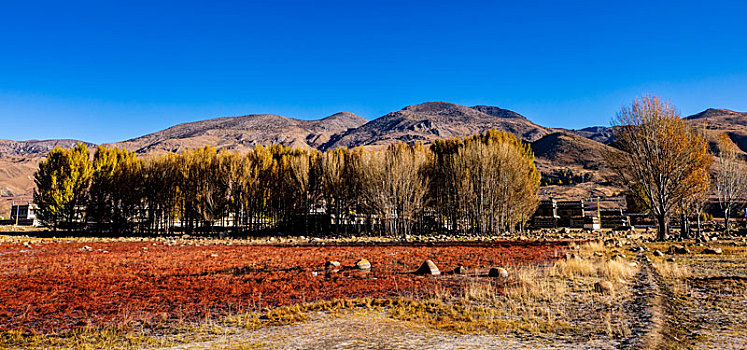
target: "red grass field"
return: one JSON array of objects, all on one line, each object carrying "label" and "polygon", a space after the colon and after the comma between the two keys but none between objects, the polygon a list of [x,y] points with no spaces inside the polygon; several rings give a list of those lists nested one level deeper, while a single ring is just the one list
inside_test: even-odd
[{"label": "red grass field", "polygon": [[[432,259],[444,273],[459,265],[474,269],[481,269],[497,265],[508,266],[537,264],[551,261],[564,246],[562,242],[532,243],[526,242],[387,245],[383,244],[326,246],[236,245],[186,246],[147,242],[107,242],[103,243],[49,243],[28,245],[0,243],[0,330],[22,330],[36,332],[64,331],[81,326],[110,326],[136,323],[193,320],[260,308],[335,298],[370,297],[414,297],[427,294],[435,288],[455,288],[465,281],[458,276],[418,276],[411,274],[425,259]],[[370,272],[364,273],[351,268],[359,258],[367,258],[373,266]],[[339,260],[344,268],[338,273],[324,273],[324,263],[329,260]],[[80,249],[86,245],[92,247],[91,251]]]}]

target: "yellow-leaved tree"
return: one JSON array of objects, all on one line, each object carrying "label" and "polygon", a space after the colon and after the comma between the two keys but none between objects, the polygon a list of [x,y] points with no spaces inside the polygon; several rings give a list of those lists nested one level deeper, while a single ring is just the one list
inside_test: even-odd
[{"label": "yellow-leaved tree", "polygon": [[668,225],[671,215],[682,208],[690,207],[687,203],[694,200],[701,193],[708,190],[709,170],[712,158],[708,151],[708,143],[703,134],[682,120],[674,107],[655,96],[645,96],[634,101],[631,106],[622,108],[613,123],[614,144],[625,153],[609,152],[605,153],[605,159],[615,175],[617,181],[643,200],[658,225],[657,240],[665,240],[668,235]]},{"label": "yellow-leaved tree", "polygon": [[33,196],[34,202],[38,207],[37,216],[43,224],[56,230],[61,227],[70,230],[75,229],[83,215],[83,207],[86,203],[87,192],[92,173],[92,168],[89,151],[86,145],[79,143],[72,149],[64,149],[57,147],[51,151],[47,158],[40,162],[38,171],[34,175],[34,181],[36,185]]}]

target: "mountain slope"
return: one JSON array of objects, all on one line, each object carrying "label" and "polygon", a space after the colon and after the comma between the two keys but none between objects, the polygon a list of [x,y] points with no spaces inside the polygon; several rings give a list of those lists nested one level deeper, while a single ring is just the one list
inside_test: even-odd
[{"label": "mountain slope", "polygon": [[352,113],[338,113],[323,119],[311,121],[288,118],[276,115],[265,114],[236,117],[225,117],[175,125],[167,129],[112,145],[116,147],[122,147],[141,153],[176,151],[210,145],[220,148],[244,151],[259,144],[280,144],[285,146],[315,148],[328,141],[334,135],[362,125],[368,121]]},{"label": "mountain slope", "polygon": [[53,139],[51,140],[34,140],[22,141],[0,140],[0,155],[6,155],[25,156],[39,154],[45,155],[57,146],[64,148],[70,148],[74,146],[79,142],[86,144],[89,148],[95,146],[93,144],[70,139]]},{"label": "mountain slope", "polygon": [[537,162],[546,167],[576,167],[589,170],[601,170],[604,166],[603,153],[607,151],[616,151],[612,148],[599,142],[566,132],[555,132],[545,136],[531,144],[532,151],[534,152]]},{"label": "mountain slope", "polygon": [[742,151],[747,152],[747,113],[733,111],[726,109],[717,109],[711,108],[704,111],[685,118],[685,119],[696,125],[700,125],[704,126],[712,150],[716,149],[716,140],[720,134],[725,133],[732,139]]},{"label": "mountain slope", "polygon": [[462,137],[483,132],[488,129],[495,129],[507,131],[515,134],[525,141],[533,141],[550,132],[550,130],[533,123],[517,113],[496,107],[482,106],[469,107],[443,102],[429,102],[410,106],[399,111],[393,112],[369,122],[358,128],[350,130],[327,143],[321,148],[328,149],[342,147],[369,146],[385,145],[397,141],[418,141],[429,142],[439,138]]}]

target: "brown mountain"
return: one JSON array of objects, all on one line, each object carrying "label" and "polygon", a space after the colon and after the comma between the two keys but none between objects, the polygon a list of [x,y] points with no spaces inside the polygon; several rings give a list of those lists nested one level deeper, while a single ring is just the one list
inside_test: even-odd
[{"label": "brown mountain", "polygon": [[422,141],[426,143],[439,138],[462,137],[483,132],[488,129],[496,129],[512,132],[524,140],[531,142],[549,133],[550,129],[535,124],[524,117],[514,112],[496,107],[482,106],[469,107],[443,102],[428,102],[421,104],[408,106],[401,110],[386,115],[371,121],[356,129],[352,129],[327,143],[322,148],[327,149],[342,147],[371,146],[384,145],[398,141]]},{"label": "brown mountain", "polygon": [[599,142],[566,132],[553,132],[530,144],[538,163],[542,163],[548,167],[564,167],[577,168],[589,170],[599,170],[604,167],[603,152],[614,150],[610,147]]},{"label": "brown mountain", "polygon": [[[83,141],[67,139],[54,139],[52,140],[34,140],[22,141],[0,140],[0,155],[26,156],[31,155],[45,155],[57,146],[64,148],[70,148]],[[88,147],[92,147],[95,145],[84,142]]]},{"label": "brown mountain", "polygon": [[352,113],[343,112],[318,120],[308,121],[267,114],[217,118],[202,121],[180,124],[164,130],[126,141],[113,144],[111,146],[122,147],[142,153],[174,151],[211,145],[219,148],[232,149],[242,151],[253,147],[259,144],[281,144],[286,146],[316,148],[329,141],[332,136],[363,125],[367,120]]},{"label": "brown mountain", "polygon": [[702,112],[685,118],[687,120],[698,125],[703,125],[709,138],[712,150],[716,149],[715,145],[718,135],[725,133],[729,136],[742,151],[747,152],[747,113],[733,111],[726,109],[708,109]]}]

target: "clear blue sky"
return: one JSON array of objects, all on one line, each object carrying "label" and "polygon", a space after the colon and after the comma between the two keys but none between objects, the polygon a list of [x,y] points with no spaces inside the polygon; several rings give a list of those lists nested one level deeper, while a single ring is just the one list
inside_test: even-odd
[{"label": "clear blue sky", "polygon": [[180,123],[222,116],[268,113],[313,120],[340,111],[351,111],[370,120],[410,104],[439,100],[468,105],[487,104],[514,110],[545,126],[576,128],[592,125],[607,125],[618,109],[643,93],[655,93],[672,101],[685,116],[713,106],[747,112],[747,6],[744,1],[722,2],[590,2],[361,1],[164,1],[54,1],[5,1],[0,8],[0,139],[75,138],[97,143],[121,141]]}]

